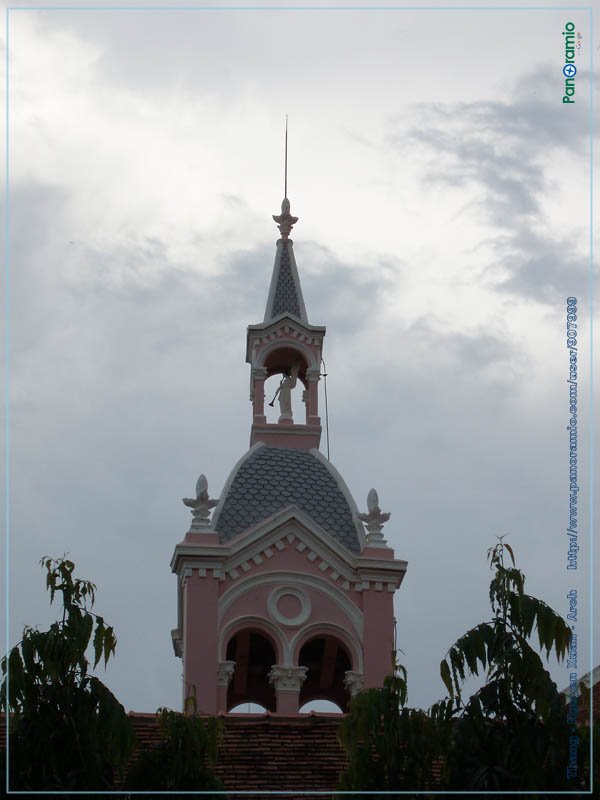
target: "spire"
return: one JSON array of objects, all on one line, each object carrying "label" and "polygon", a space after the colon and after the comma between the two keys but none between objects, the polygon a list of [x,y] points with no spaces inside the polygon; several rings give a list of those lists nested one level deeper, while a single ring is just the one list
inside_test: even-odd
[{"label": "spire", "polygon": [[290,214],[290,202],[287,196],[287,114],[286,116],[284,172],[284,196],[281,206],[281,215],[273,215],[273,220],[277,223],[281,236],[277,243],[276,255],[265,314],[264,322],[268,322],[281,314],[287,313],[308,324],[298,273],[293,252],[293,243],[289,235],[298,218]]},{"label": "spire", "polygon": [[264,322],[268,322],[281,314],[287,313],[295,317],[304,323],[308,323],[298,272],[294,256],[292,240],[288,238],[292,227],[299,219],[290,214],[290,204],[288,199],[284,198],[282,205],[282,213],[278,216],[272,215],[281,233],[281,237],[277,242],[277,248],[265,314]]}]

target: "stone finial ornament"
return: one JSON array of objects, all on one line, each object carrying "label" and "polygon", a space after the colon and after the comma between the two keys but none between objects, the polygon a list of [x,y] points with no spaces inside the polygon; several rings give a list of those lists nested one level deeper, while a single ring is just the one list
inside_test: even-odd
[{"label": "stone finial ornament", "polygon": [[284,197],[281,206],[281,215],[277,216],[273,215],[273,219],[278,225],[281,234],[281,238],[285,240],[288,238],[293,226],[298,220],[298,218],[291,215],[290,212],[290,202],[287,197]]},{"label": "stone finial ornament", "polygon": [[373,546],[386,547],[386,541],[383,536],[382,531],[383,525],[390,519],[391,513],[382,513],[379,504],[379,499],[376,490],[372,488],[367,495],[367,502],[368,514],[358,514],[359,519],[366,524],[367,532],[367,545]]},{"label": "stone finial ornament", "polygon": [[208,493],[208,486],[206,477],[202,473],[198,479],[196,485],[196,498],[183,498],[182,502],[191,509],[193,519],[191,527],[192,531],[208,528],[210,524],[209,516],[210,510],[218,504],[218,499],[210,499]]}]

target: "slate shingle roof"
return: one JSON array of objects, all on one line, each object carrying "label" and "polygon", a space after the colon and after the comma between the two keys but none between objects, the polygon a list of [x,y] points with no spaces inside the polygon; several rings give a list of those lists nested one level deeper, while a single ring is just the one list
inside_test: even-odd
[{"label": "slate shingle roof", "polygon": [[353,552],[360,552],[360,545],[350,506],[334,476],[323,462],[310,452],[262,445],[251,452],[238,466],[221,507],[216,522],[216,528],[221,542],[226,542],[245,530],[289,505],[296,505],[309,516],[338,542]]},{"label": "slate shingle roof", "polygon": [[289,246],[288,242],[283,242],[282,245],[277,282],[273,302],[271,319],[282,313],[288,312],[301,319],[301,313],[296,284],[292,272],[288,248]]}]

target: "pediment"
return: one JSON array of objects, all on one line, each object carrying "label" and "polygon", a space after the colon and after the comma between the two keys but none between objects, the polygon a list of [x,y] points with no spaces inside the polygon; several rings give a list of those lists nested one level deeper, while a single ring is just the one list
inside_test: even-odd
[{"label": "pediment", "polygon": [[328,573],[334,576],[334,580],[341,578],[349,583],[356,578],[355,557],[351,552],[339,544],[304,512],[296,506],[290,505],[248,530],[229,542],[229,553],[223,568],[229,577],[234,578],[252,568],[274,558],[288,548],[292,548],[310,563],[314,565],[324,574]]}]

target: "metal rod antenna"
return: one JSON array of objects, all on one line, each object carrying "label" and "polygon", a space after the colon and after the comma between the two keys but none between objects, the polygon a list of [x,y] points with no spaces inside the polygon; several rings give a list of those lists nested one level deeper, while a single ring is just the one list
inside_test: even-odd
[{"label": "metal rod antenna", "polygon": [[285,156],[284,179],[284,197],[288,198],[287,197],[287,149],[288,127],[288,116],[286,113],[285,140]]}]

